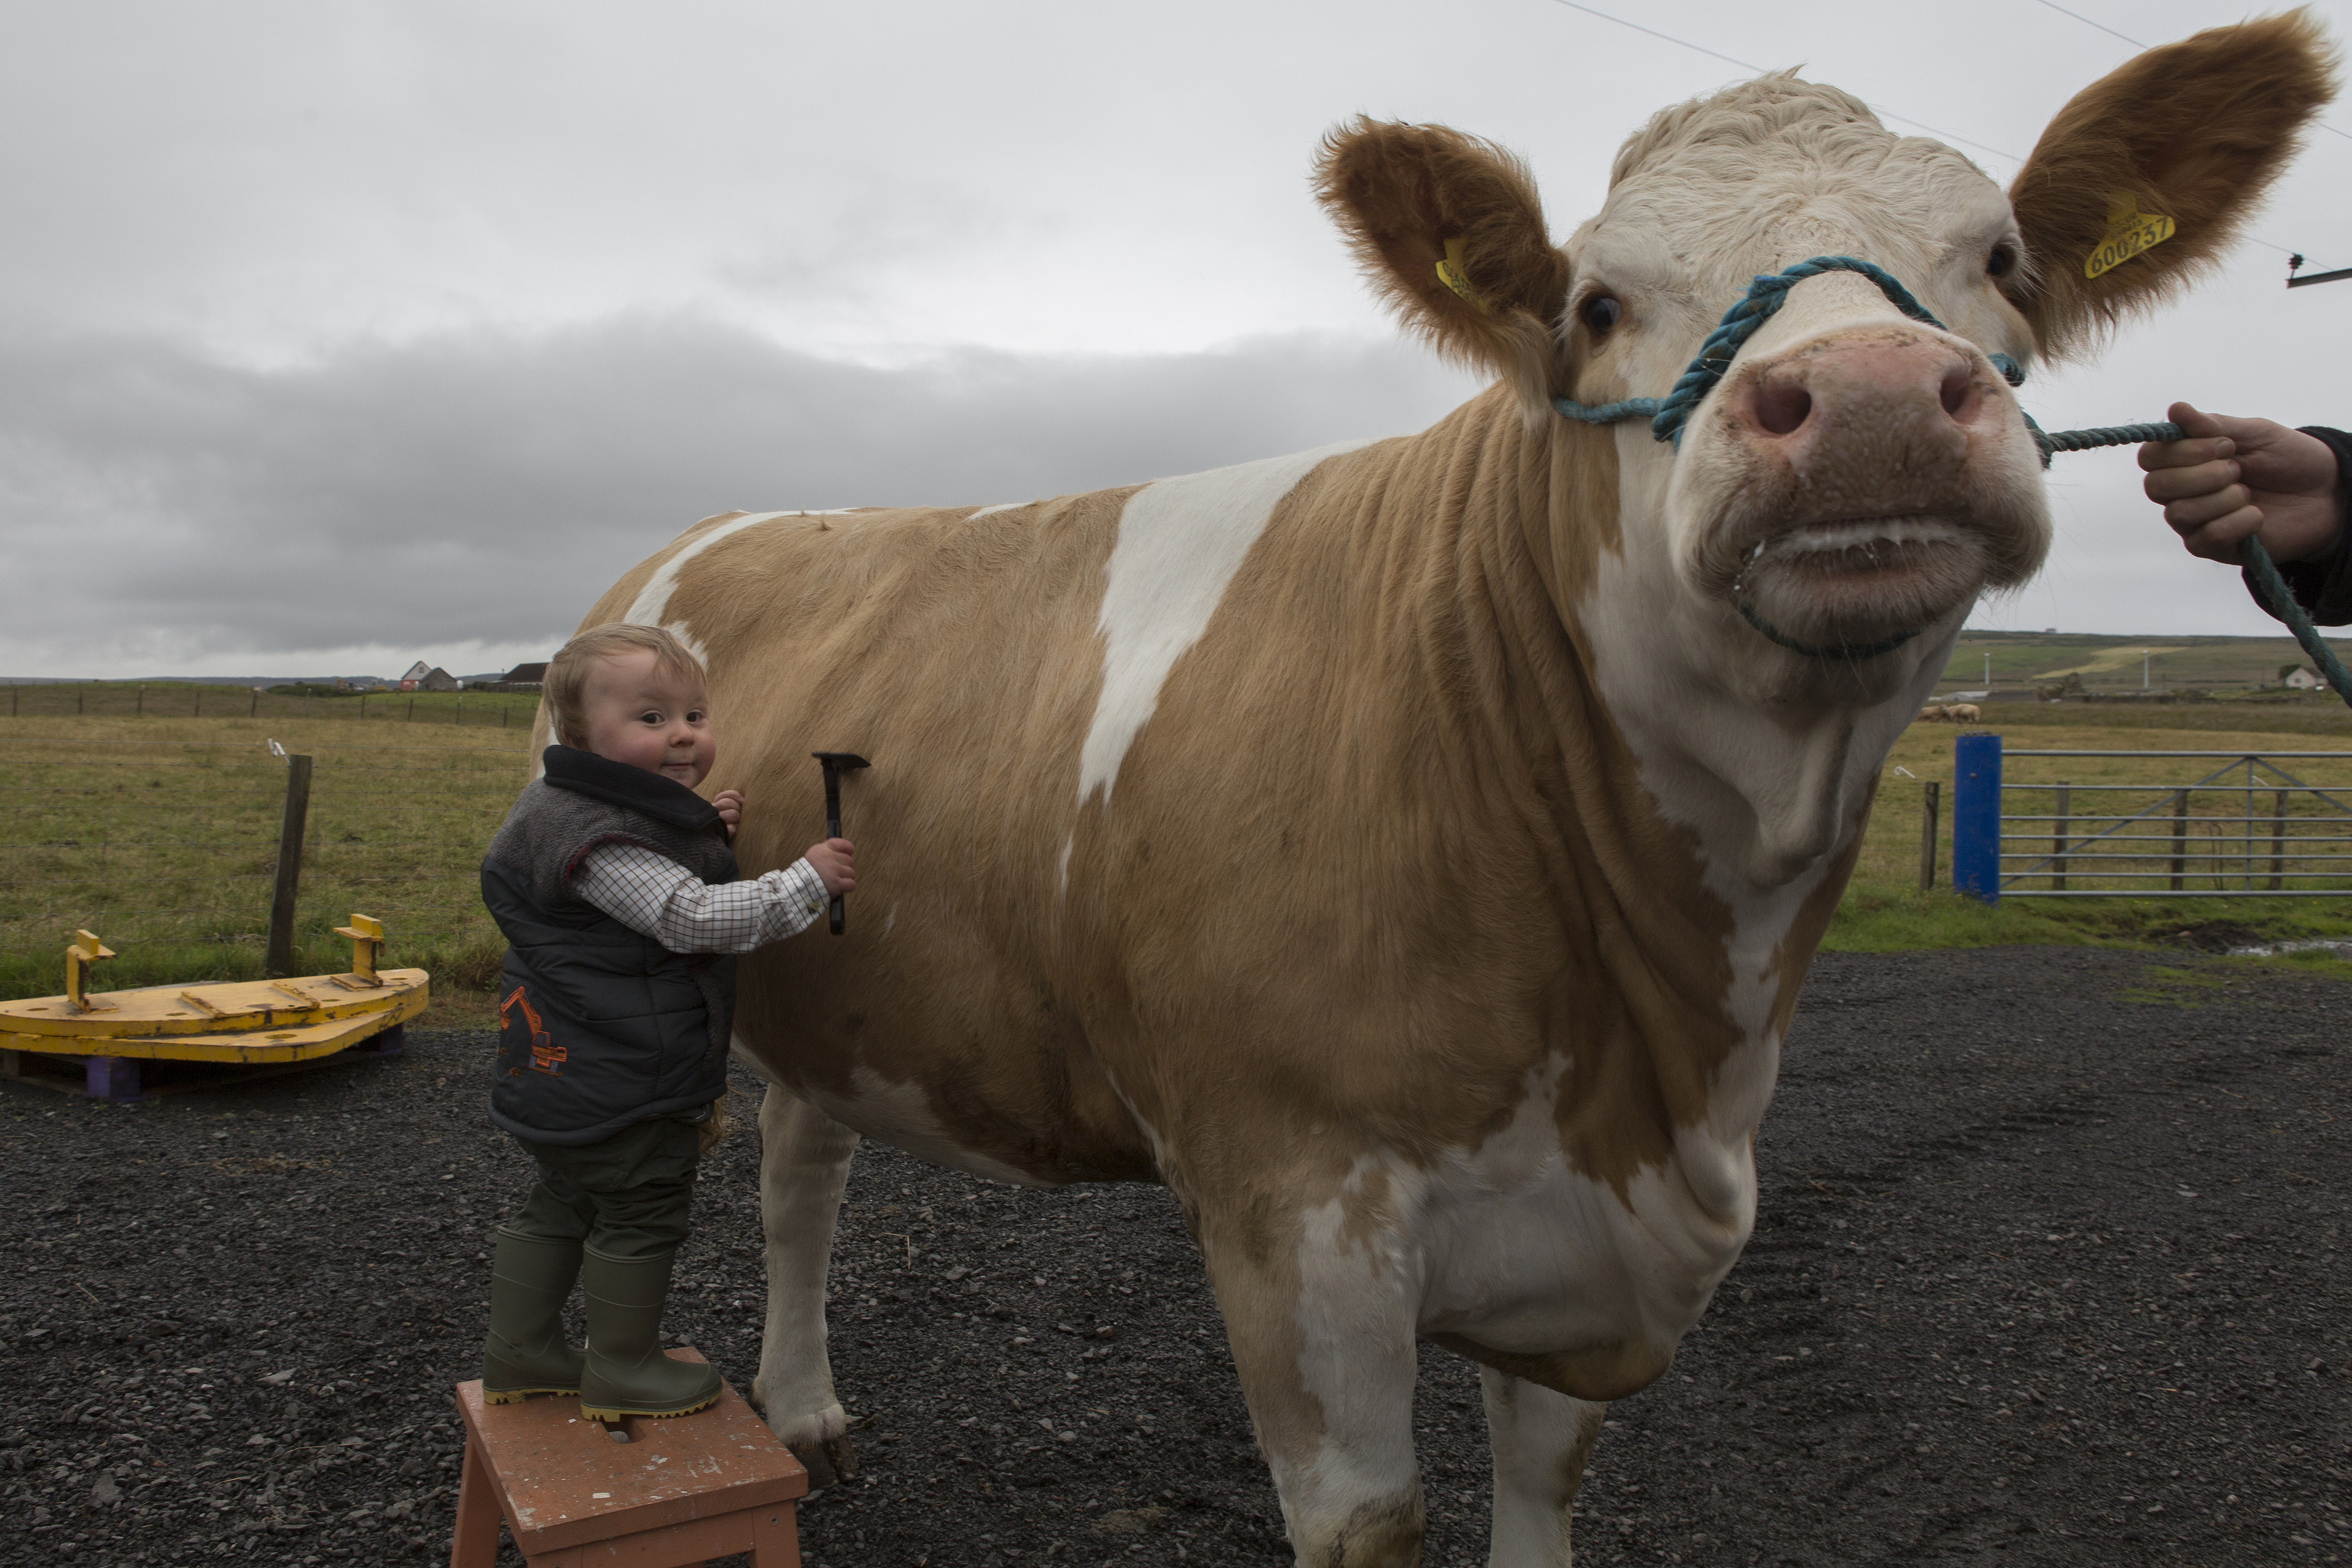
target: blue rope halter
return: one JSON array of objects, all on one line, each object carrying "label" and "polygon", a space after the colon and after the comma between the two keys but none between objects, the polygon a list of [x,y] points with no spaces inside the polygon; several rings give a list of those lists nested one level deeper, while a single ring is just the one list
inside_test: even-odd
[{"label": "blue rope halter", "polygon": [[[1552,399],[1555,410],[1572,420],[1597,425],[1648,417],[1654,438],[1678,446],[1690,415],[1727,373],[1738,350],[1781,306],[1796,283],[1825,273],[1844,270],[1870,279],[1902,314],[1941,331],[1949,331],[1893,276],[1869,261],[1844,256],[1819,256],[1801,261],[1775,275],[1754,277],[1742,297],[1727,309],[1665,397],[1635,397],[1594,406],[1563,397]],[[2294,599],[2260,541],[2249,537],[2242,548],[2250,591],[2263,607],[2286,624],[2340,699],[2352,705],[2352,679]],[[2046,470],[2054,453],[2183,438],[2179,426],[2168,421],[2046,433],[2021,409]],[[1742,600],[1734,605],[1753,628],[1772,642],[1810,657],[1874,658],[1900,647],[1918,635],[1915,630],[1874,644],[1824,648],[1798,643],[1769,626]],[[2022,385],[2026,374],[2012,357],[1997,352],[1987,356],[2012,388]]]}]

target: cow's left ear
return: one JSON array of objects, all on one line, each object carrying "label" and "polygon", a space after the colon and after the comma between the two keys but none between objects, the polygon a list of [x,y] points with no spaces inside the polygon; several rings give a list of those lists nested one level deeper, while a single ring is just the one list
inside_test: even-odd
[{"label": "cow's left ear", "polygon": [[1570,268],[1549,237],[1532,177],[1522,162],[1490,143],[1444,127],[1375,121],[1360,118],[1328,134],[1316,170],[1317,194],[1348,239],[1370,279],[1403,320],[1445,354],[1512,381],[1531,420],[1549,417],[1550,397],[1564,385],[1564,353],[1553,329],[1565,303]]},{"label": "cow's left ear", "polygon": [[2334,51],[2309,15],[2300,10],[2207,32],[2146,52],[2078,94],[2051,122],[2011,188],[2011,200],[2033,266],[2008,286],[2046,354],[2057,355],[2095,345],[2119,318],[2161,302],[2217,263],[2296,149],[2302,127],[2334,96]]}]

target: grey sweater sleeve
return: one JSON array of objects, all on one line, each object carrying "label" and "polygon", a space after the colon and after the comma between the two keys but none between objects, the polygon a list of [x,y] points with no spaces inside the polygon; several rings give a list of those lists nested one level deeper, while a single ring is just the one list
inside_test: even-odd
[{"label": "grey sweater sleeve", "polygon": [[[2308,560],[2279,563],[2280,574],[2295,598],[2318,625],[2330,626],[2352,625],[2352,545],[2346,538],[2352,529],[2342,529],[2327,551]],[[2336,504],[2339,519],[2352,523],[2352,435],[2333,428],[2311,426],[2302,430],[2331,447],[2337,462]]]}]

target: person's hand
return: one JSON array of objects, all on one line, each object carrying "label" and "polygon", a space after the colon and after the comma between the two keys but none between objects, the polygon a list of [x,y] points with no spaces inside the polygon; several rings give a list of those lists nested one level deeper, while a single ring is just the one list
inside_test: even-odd
[{"label": "person's hand", "polygon": [[854,845],[846,839],[836,837],[811,846],[803,856],[817,873],[829,895],[838,895],[854,889],[856,883],[853,862]]},{"label": "person's hand", "polygon": [[740,791],[730,789],[719,793],[711,801],[724,826],[727,837],[732,842],[740,825],[743,805],[743,796]]},{"label": "person's hand", "polygon": [[2179,442],[2145,444],[2138,454],[2147,498],[2163,506],[2165,518],[2193,555],[2236,565],[2242,541],[2256,534],[2275,562],[2298,561],[2321,553],[2334,542],[2343,524],[2336,503],[2337,467],[2333,449],[2313,437],[2268,420],[2205,414],[2187,403],[2176,403],[2168,415],[2185,433]]}]

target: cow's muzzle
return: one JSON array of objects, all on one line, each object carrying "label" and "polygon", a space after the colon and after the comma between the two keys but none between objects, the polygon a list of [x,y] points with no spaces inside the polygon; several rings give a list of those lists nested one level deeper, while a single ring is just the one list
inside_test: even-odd
[{"label": "cow's muzzle", "polygon": [[1984,355],[1949,337],[1903,322],[1842,330],[1734,368],[1717,390],[1679,463],[1675,489],[1696,512],[1686,561],[1705,592],[1729,600],[1759,632],[1802,653],[1855,658],[1889,651],[1988,589],[2023,582],[2041,563],[2049,532],[2032,441],[2000,374]]}]

